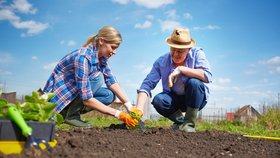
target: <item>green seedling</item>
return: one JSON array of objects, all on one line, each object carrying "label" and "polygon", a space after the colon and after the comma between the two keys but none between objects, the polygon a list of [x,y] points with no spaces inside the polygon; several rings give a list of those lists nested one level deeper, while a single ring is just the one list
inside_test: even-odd
[{"label": "green seedling", "polygon": [[141,118],[141,116],[137,116],[135,112],[130,112],[130,116],[137,120],[140,120]]},{"label": "green seedling", "polygon": [[17,103],[15,104],[9,103],[5,100],[4,99],[0,99],[0,117],[7,117],[7,111],[8,107],[12,106],[16,107],[22,116],[23,116],[24,120],[29,121],[49,122],[50,120],[49,119],[54,115],[58,116],[54,120],[57,124],[61,124],[63,121],[63,117],[59,114],[54,111],[56,104],[49,102],[49,101],[54,95],[54,93],[46,93],[41,96],[40,96],[38,92],[32,92],[32,96],[25,96],[25,102],[21,103]]}]

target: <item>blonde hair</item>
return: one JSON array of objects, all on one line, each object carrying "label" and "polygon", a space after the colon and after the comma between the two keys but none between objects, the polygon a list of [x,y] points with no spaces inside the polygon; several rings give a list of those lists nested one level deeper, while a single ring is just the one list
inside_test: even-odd
[{"label": "blonde hair", "polygon": [[99,30],[98,34],[93,35],[89,37],[87,41],[83,44],[83,47],[91,45],[93,46],[97,46],[98,48],[98,45],[96,45],[100,37],[102,37],[107,43],[114,44],[118,44],[118,45],[122,42],[122,38],[119,32],[114,28],[110,26],[105,26]]}]

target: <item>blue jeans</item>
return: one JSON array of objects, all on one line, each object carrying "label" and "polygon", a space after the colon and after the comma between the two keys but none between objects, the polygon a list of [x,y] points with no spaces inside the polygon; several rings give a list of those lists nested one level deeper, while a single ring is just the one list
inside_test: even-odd
[{"label": "blue jeans", "polygon": [[104,87],[100,87],[103,85],[104,78],[103,80],[103,75],[100,73],[98,76],[91,81],[90,81],[92,93],[93,93],[93,97],[101,102],[106,105],[110,105],[115,99],[115,95],[114,94],[110,89]]},{"label": "blue jeans", "polygon": [[204,86],[203,82],[197,79],[193,78],[191,78],[185,82],[185,94],[183,95],[178,95],[171,91],[172,92],[162,92],[156,95],[153,100],[152,103],[154,107],[157,111],[160,114],[165,117],[169,117],[171,115],[179,109],[184,112],[186,111],[187,107],[189,107],[201,110],[206,104],[207,103],[206,98]]},{"label": "blue jeans", "polygon": [[[115,95],[114,94],[110,89],[103,87],[101,87],[103,83],[104,79],[102,74],[99,75],[91,81],[90,82],[91,88],[93,95],[93,97],[102,103],[106,105],[110,105],[115,99]],[[67,107],[63,109],[62,114],[65,113],[67,113],[67,119],[80,119],[80,114],[88,112],[92,110],[91,108],[83,104],[83,103],[80,98],[80,96],[77,96]]]}]

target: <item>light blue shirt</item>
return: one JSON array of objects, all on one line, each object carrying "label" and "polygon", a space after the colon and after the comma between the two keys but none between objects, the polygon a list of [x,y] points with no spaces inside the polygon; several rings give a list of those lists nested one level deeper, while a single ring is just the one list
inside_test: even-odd
[{"label": "light blue shirt", "polygon": [[[168,77],[173,70],[175,69],[171,56],[170,52],[169,52],[158,58],[154,63],[152,69],[145,79],[144,80],[138,92],[144,92],[151,96],[151,90],[153,90],[161,78],[162,81],[163,92],[170,92],[171,90],[168,86]],[[208,81],[210,84],[212,81],[212,74],[210,69],[210,65],[208,61],[202,48],[196,47],[192,47],[194,48],[191,48],[188,54],[187,58],[185,62],[185,66],[191,68],[196,69],[200,69],[204,70],[205,77]],[[184,83],[190,78],[184,75],[179,75],[176,82],[174,84],[172,88],[172,89],[175,93],[179,95],[183,95],[184,93]],[[210,93],[209,89],[206,84],[204,84],[206,95],[206,99],[207,99]]]}]

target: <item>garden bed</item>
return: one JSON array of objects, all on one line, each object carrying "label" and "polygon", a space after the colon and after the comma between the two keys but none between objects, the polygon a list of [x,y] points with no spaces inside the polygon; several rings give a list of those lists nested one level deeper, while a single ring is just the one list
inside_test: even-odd
[{"label": "garden bed", "polygon": [[[190,157],[194,158],[198,157],[247,157],[262,158],[266,157],[273,158],[279,157],[280,153],[280,141],[276,141],[263,139],[248,138],[238,134],[232,134],[227,132],[214,130],[194,133],[186,133],[166,127],[161,127],[149,129],[145,132],[143,132],[139,129],[122,129],[116,126],[111,126],[108,128],[77,128],[66,131],[58,130],[56,138],[58,142],[52,152],[43,151],[40,157],[77,157],[81,158],[88,157],[108,158],[113,157],[139,157],[143,158],[174,157]],[[28,157],[32,156],[32,150],[27,150],[20,155],[13,155],[8,157]]]}]

